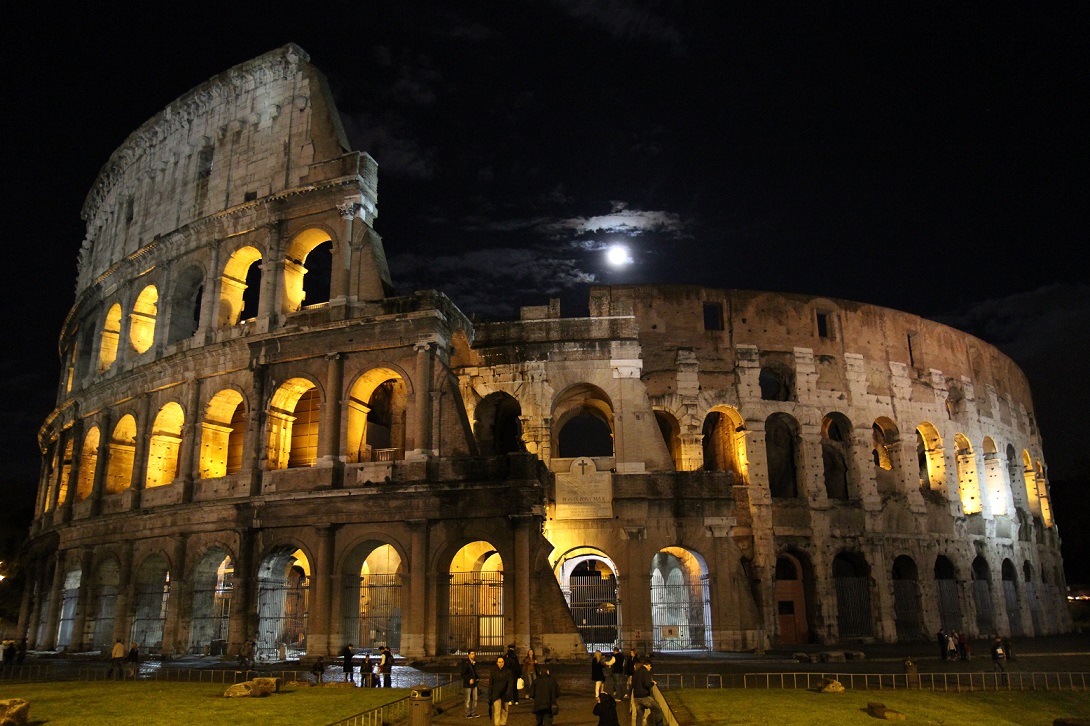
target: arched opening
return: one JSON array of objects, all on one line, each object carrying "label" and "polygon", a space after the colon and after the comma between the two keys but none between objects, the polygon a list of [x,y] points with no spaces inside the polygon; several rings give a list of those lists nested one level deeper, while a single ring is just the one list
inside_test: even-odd
[{"label": "arched opening", "polygon": [[1033,577],[1033,568],[1029,561],[1023,562],[1023,585],[1026,603],[1030,611],[1033,635],[1042,635],[1042,623],[1040,609],[1040,603],[1038,598],[1037,589]]},{"label": "arched opening", "polygon": [[666,547],[653,556],[650,570],[651,582],[651,598],[654,650],[668,651],[712,649],[712,631],[709,575],[707,566],[702,556],[691,550],[679,547]]},{"label": "arched opening", "polygon": [[[78,386],[82,385],[83,380],[91,370],[92,358],[96,332],[93,326],[88,325],[80,334],[75,352],[74,378]],[[115,341],[114,355],[116,355],[116,336]],[[119,320],[120,318],[120,308],[118,308]]]},{"label": "arched opening", "polygon": [[341,601],[342,623],[342,639],[362,649],[373,650],[382,644],[396,652],[401,648],[403,563],[399,552],[391,545],[377,542],[367,542],[356,547],[347,558],[343,578]]},{"label": "arched opening", "polygon": [[[308,229],[299,234],[292,240],[287,249],[284,262],[284,303],[287,308],[281,312],[294,312],[300,310],[305,305],[327,302],[329,298],[329,272],[332,267],[331,255],[333,246],[330,236],[320,229]],[[316,295],[320,296],[324,287],[325,300],[314,300],[307,297],[306,281],[312,274],[317,278],[310,285]],[[309,259],[312,252],[325,243],[329,243],[327,248],[328,252],[319,252],[313,261]],[[314,270],[308,270],[304,262],[314,264]],[[324,281],[319,279],[324,268],[325,276]]]},{"label": "arched opening", "polygon": [[73,645],[73,631],[82,578],[82,572],[78,563],[72,562],[68,566],[65,572],[56,643],[58,649],[62,648],[67,649]]},{"label": "arched opening", "polygon": [[822,436],[821,442],[824,480],[827,498],[845,501],[849,499],[852,426],[849,420],[842,414],[834,412],[829,414],[823,419],[821,428]]},{"label": "arched opening", "polygon": [[1007,632],[1013,636],[1021,636],[1025,634],[1022,623],[1022,614],[1018,595],[1017,580],[1017,571],[1011,559],[1004,559],[1001,568],[1001,572],[1004,600],[1008,623]]},{"label": "arched opening", "polygon": [[963,512],[967,514],[981,513],[982,505],[976,463],[976,458],[969,440],[962,433],[956,433],[955,438],[957,477]]},{"label": "arched opening", "polygon": [[204,272],[197,266],[191,266],[184,270],[176,279],[172,296],[168,337],[167,342],[171,344],[193,337],[199,327],[203,293]]},{"label": "arched opening", "polygon": [[290,545],[283,545],[272,550],[263,560],[258,571],[258,625],[257,654],[265,660],[280,659],[296,660],[306,652],[306,642],[310,567],[308,559],[303,551]]},{"label": "arched opening", "polygon": [[94,577],[89,605],[85,632],[92,633],[91,648],[109,653],[115,641],[114,628],[120,579],[120,567],[116,559],[111,556],[100,563]]},{"label": "arched opening", "polygon": [[768,477],[771,496],[775,498],[794,498],[799,495],[797,475],[798,467],[798,439],[799,429],[797,421],[786,413],[774,413],[765,421],[765,439]]},{"label": "arched opening", "polygon": [[837,600],[837,621],[840,640],[873,636],[873,622],[871,604],[869,565],[861,554],[852,552],[842,552],[833,559],[832,568]]},{"label": "arched opening", "polygon": [[984,463],[984,476],[985,486],[992,515],[999,516],[1007,514],[1007,492],[1009,488],[1006,469],[994,441],[991,437],[984,437],[982,444]]},{"label": "arched opening", "polygon": [[136,642],[143,653],[162,651],[164,629],[170,593],[170,575],[166,560],[160,555],[153,555],[145,560],[135,574],[134,593],[130,642]]},{"label": "arched opening", "polygon": [[945,475],[945,464],[942,439],[935,426],[927,422],[923,422],[916,429],[917,443],[917,456],[919,471],[920,488],[923,493],[943,490]]},{"label": "arched opening", "polygon": [[245,246],[232,253],[224,267],[224,271],[220,281],[220,297],[216,324],[220,327],[228,327],[257,317],[260,296],[261,280],[261,251],[251,246]]},{"label": "arched opening", "polygon": [[154,285],[147,285],[137,297],[131,317],[129,340],[132,347],[138,354],[144,353],[153,346],[157,316],[158,291]]},{"label": "arched opening", "polygon": [[555,456],[559,458],[598,457],[609,457],[614,455],[613,427],[613,413],[611,401],[604,391],[590,384],[583,383],[571,386],[558,396],[553,407],[553,416],[556,447]]},{"label": "arched opening", "polygon": [[1037,488],[1036,476],[1032,459],[1028,450],[1024,449],[1022,453],[1023,475],[1027,500],[1031,513],[1040,517],[1041,510]]},{"label": "arched opening", "polygon": [[874,474],[877,488],[880,494],[892,494],[898,492],[899,472],[894,468],[900,464],[896,459],[896,446],[899,440],[899,433],[895,423],[891,419],[884,417],[879,417],[872,423],[872,454],[874,465]]},{"label": "arched opening", "polygon": [[195,566],[189,579],[192,586],[192,602],[189,631],[189,649],[194,653],[225,654],[229,638],[229,629],[234,581],[234,562],[224,548],[216,547],[206,552]]},{"label": "arched opening", "polygon": [[[73,462],[74,442],[70,433],[64,437],[59,469],[56,482],[56,506],[59,507],[64,504],[67,499]],[[53,498],[51,494],[46,503],[46,512],[53,508]]]},{"label": "arched opening", "polygon": [[356,380],[349,392],[347,423],[347,459],[348,463],[394,461],[403,459],[405,443],[407,387],[401,376],[390,368],[376,368],[365,373]]},{"label": "arched opening", "polygon": [[110,369],[116,360],[117,356],[121,326],[122,310],[120,304],[114,303],[107,313],[100,336],[98,372],[103,374]]},{"label": "arched opening", "polygon": [[268,414],[267,460],[269,469],[280,469],[313,466],[317,460],[317,447],[320,417],[320,394],[313,383],[303,378],[292,378],[281,385],[271,399]]},{"label": "arched opening", "polygon": [[619,635],[620,617],[616,567],[612,560],[598,549],[583,547],[568,552],[559,561],[554,569],[573,619],[589,652],[596,650],[607,651],[620,644]]},{"label": "arched opening", "polygon": [[704,469],[710,471],[731,471],[734,475],[734,483],[739,484],[745,483],[746,458],[745,453],[745,429],[744,420],[734,408],[716,406],[705,418],[702,429],[702,447],[704,462]]},{"label": "arched opening", "polygon": [[894,609],[898,641],[913,640],[924,637],[924,632],[918,580],[918,569],[913,559],[905,554],[895,558],[892,568],[892,576],[894,595]]},{"label": "arched opening", "polygon": [[81,449],[79,471],[76,494],[76,501],[81,502],[87,499],[92,492],[98,461],[98,451],[100,440],[100,431],[97,426],[93,426],[85,433]]},{"label": "arched opening", "polygon": [[809,642],[808,609],[806,594],[811,578],[809,574],[809,562],[805,563],[793,553],[784,552],[777,558],[775,568],[775,594],[780,645],[801,644]]},{"label": "arched opening", "polygon": [[984,556],[977,556],[972,563],[973,595],[976,614],[976,623],[978,634],[996,633],[996,624],[994,606],[992,598],[990,568]]},{"label": "arched opening", "polygon": [[676,471],[682,471],[686,469],[684,461],[680,432],[680,424],[670,412],[654,409],[655,420],[667,451]]},{"label": "arched opening", "polygon": [[786,367],[775,365],[767,365],[761,368],[759,375],[759,384],[762,400],[785,402],[792,400],[793,382],[791,373]]},{"label": "arched opening", "polygon": [[151,488],[171,484],[178,474],[178,459],[182,437],[182,427],[184,423],[184,413],[180,405],[174,402],[169,402],[161,408],[155,419],[149,444],[147,470],[145,488]]},{"label": "arched opening", "polygon": [[934,573],[940,620],[942,630],[948,633],[952,630],[961,630],[963,626],[962,616],[958,591],[958,585],[955,569],[951,560],[940,554],[936,559]]},{"label": "arched opening", "polygon": [[241,393],[233,389],[223,389],[213,397],[206,408],[204,420],[201,425],[201,441],[200,478],[204,479],[220,477],[236,473],[241,470],[243,448],[247,426],[246,405]]},{"label": "arched opening", "polygon": [[106,481],[106,494],[116,494],[130,488],[132,480],[136,438],[136,425],[135,418],[128,413],[120,419],[114,429],[109,445]]},{"label": "arched opening", "polygon": [[500,555],[489,542],[477,541],[463,546],[452,559],[449,572],[450,582],[448,595],[447,632],[449,652],[466,652],[472,649],[480,653],[503,653],[505,648],[504,631],[503,563]]},{"label": "arched opening", "polygon": [[331,276],[333,263],[332,252],[333,247],[331,239],[313,248],[307,255],[303,262],[306,270],[303,281],[303,306],[308,307],[328,303],[330,299]]},{"label": "arched opening", "polygon": [[526,450],[522,440],[521,407],[515,398],[504,392],[494,392],[485,397],[477,406],[475,412],[474,432],[476,436],[480,453],[487,456],[521,452]]}]

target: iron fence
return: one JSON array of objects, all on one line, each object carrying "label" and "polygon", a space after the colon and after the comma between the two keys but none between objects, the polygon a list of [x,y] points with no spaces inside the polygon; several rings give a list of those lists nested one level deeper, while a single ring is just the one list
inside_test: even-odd
[{"label": "iron fence", "polygon": [[662,690],[687,688],[698,689],[725,688],[760,689],[818,689],[830,679],[840,682],[846,689],[861,690],[922,690],[958,692],[1012,690],[1090,691],[1090,674],[1081,672],[1013,672],[871,674],[861,673],[811,672],[785,672],[718,674],[695,674],[655,673],[656,680]]},{"label": "iron fence", "polygon": [[[328,726],[381,726],[409,717],[410,697],[405,697],[398,700],[329,724]],[[434,707],[445,701],[462,695],[461,679],[444,674],[435,674],[436,684],[431,690],[431,700]],[[440,680],[446,679],[445,683],[440,684]]]}]

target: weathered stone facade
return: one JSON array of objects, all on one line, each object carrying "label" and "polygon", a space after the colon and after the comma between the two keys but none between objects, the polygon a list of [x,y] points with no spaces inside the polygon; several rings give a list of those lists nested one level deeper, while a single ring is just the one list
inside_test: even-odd
[{"label": "weathered stone facade", "polygon": [[335,654],[343,644],[390,644],[409,657],[515,642],[551,656],[572,656],[590,644],[737,650],[791,642],[923,638],[940,627],[1028,635],[1068,631],[1059,548],[1028,385],[1016,366],[994,348],[968,335],[906,313],[840,300],[687,287],[596,287],[587,319],[560,318],[558,304],[524,309],[521,321],[473,324],[444,296],[431,292],[394,297],[376,219],[376,163],[349,149],[323,79],[300,48],[288,46],[230,70],[188,93],[136,131],[108,161],[87,200],[76,302],[60,334],[64,371],[56,408],[40,431],[44,463],[31,542],[32,572],[20,623],[35,648],[98,648],[120,638],[167,651],[236,651],[253,639],[262,655]]}]

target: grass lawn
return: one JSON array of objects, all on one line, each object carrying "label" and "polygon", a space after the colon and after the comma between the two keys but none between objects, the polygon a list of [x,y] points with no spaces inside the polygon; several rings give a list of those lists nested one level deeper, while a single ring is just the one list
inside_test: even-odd
[{"label": "grass lawn", "polygon": [[1032,691],[1028,692],[1005,692],[941,693],[925,691],[848,691],[843,694],[823,694],[802,690],[685,689],[668,691],[667,698],[680,722],[707,726],[732,725],[789,726],[817,724],[869,724],[886,723],[867,715],[866,708],[868,701],[882,702],[889,708],[906,713],[908,724],[987,726],[1051,726],[1054,719],[1063,716],[1090,717],[1090,693]]},{"label": "grass lawn", "polygon": [[286,688],[280,693],[261,698],[223,698],[227,684],[148,682],[86,682],[18,683],[0,681],[0,699],[23,698],[31,702],[30,724],[60,725],[65,724],[125,726],[152,726],[160,724],[186,724],[192,726],[208,724],[226,724],[272,726],[321,726],[408,695],[407,689]]}]

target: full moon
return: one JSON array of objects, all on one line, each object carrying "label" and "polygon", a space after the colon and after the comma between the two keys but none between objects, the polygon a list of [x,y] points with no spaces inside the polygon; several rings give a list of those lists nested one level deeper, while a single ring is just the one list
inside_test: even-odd
[{"label": "full moon", "polygon": [[621,267],[631,262],[627,248],[621,245],[613,245],[607,249],[607,259],[610,264],[616,267]]}]

